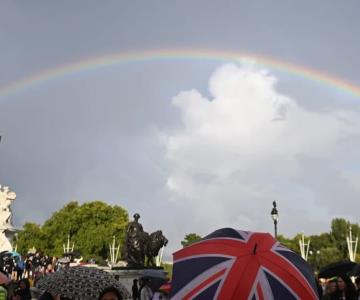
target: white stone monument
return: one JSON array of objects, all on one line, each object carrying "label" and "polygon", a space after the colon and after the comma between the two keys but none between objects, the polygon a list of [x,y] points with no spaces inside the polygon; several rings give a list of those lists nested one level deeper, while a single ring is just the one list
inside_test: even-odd
[{"label": "white stone monument", "polygon": [[11,242],[14,235],[16,231],[12,223],[12,214],[11,207],[12,201],[16,200],[16,193],[10,190],[8,186],[0,186],[0,251],[12,251],[13,249]]}]

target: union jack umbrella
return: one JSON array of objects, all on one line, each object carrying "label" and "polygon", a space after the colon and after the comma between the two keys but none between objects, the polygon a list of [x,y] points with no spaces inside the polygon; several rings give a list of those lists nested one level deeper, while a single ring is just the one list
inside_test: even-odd
[{"label": "union jack umbrella", "polygon": [[171,294],[171,299],[176,300],[184,299],[209,300],[213,299],[224,300],[309,300],[318,299],[317,288],[312,269],[300,256],[283,246],[268,233],[261,233],[235,230],[231,228],[224,228],[215,231],[199,241],[174,253],[174,261]]}]

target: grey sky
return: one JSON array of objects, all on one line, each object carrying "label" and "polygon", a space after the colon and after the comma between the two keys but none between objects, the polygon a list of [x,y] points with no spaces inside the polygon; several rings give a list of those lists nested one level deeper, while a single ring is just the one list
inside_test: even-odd
[{"label": "grey sky", "polygon": [[[131,214],[138,210],[146,230],[164,229],[170,240],[168,254],[179,247],[184,233],[197,232],[204,234],[214,229],[206,213],[207,204],[211,210],[212,203],[203,203],[203,213],[189,207],[198,188],[187,184],[211,182],[212,172],[203,173],[203,165],[179,171],[179,162],[170,157],[173,152],[161,138],[178,140],[185,134],[183,119],[188,112],[186,108],[174,106],[172,99],[182,91],[196,89],[205,97],[212,99],[208,81],[213,73],[222,63],[215,60],[170,60],[130,63],[63,77],[0,99],[0,131],[4,138],[0,146],[0,183],[8,185],[19,194],[13,208],[16,225],[20,226],[26,221],[41,222],[70,200],[87,201],[97,199],[124,206]],[[358,16],[360,5],[358,1],[78,1],[4,1],[0,1],[0,88],[12,82],[40,71],[106,54],[153,49],[201,48],[256,53],[317,69],[360,86],[360,20]],[[355,129],[338,136],[321,158],[303,148],[296,155],[297,172],[291,176],[278,170],[283,161],[265,159],[268,170],[253,168],[250,175],[239,168],[225,184],[227,191],[222,194],[225,212],[216,225],[255,226],[242,229],[271,230],[272,225],[268,215],[272,200],[277,198],[282,217],[279,229],[290,235],[302,230],[316,232],[328,229],[330,217],[340,215],[357,220],[352,208],[360,194],[358,182],[360,176],[358,147],[360,134]],[[359,119],[359,99],[317,82],[269,69],[277,79],[277,91],[290,98],[308,113],[319,112],[340,118],[345,110],[345,121],[356,127]],[[187,175],[186,190],[179,193],[169,188],[169,178],[180,179]],[[236,205],[236,198],[246,195],[258,204],[245,209],[243,199]],[[182,145],[183,151],[190,151],[189,161],[203,150]],[[346,198],[346,209],[337,203],[341,197]],[[255,181],[260,184],[255,196],[252,188]],[[303,215],[310,219],[307,225],[300,224]],[[235,188],[237,179],[243,183],[240,189]],[[252,224],[247,218],[258,220]]]}]

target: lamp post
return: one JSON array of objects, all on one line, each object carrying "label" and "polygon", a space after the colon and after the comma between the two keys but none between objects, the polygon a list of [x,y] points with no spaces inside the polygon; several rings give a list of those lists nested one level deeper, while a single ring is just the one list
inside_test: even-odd
[{"label": "lamp post", "polygon": [[273,207],[271,211],[271,216],[274,223],[274,233],[276,240],[277,238],[277,226],[279,218],[278,211],[276,205],[276,201],[273,201]]},{"label": "lamp post", "polygon": [[313,264],[315,271],[319,272],[319,257],[321,253],[321,251],[319,250],[310,250],[309,253],[312,257],[313,255]]}]

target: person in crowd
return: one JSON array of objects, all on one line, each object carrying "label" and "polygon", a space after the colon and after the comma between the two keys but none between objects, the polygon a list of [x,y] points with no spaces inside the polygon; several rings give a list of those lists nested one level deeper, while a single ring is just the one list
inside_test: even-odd
[{"label": "person in crowd", "polygon": [[325,289],[324,294],[321,299],[324,300],[330,300],[332,296],[337,290],[337,279],[336,277],[327,281]]},{"label": "person in crowd", "polygon": [[16,293],[17,298],[15,299],[18,300],[31,300],[30,285],[29,280],[25,278],[26,279],[21,279],[19,282],[19,288]]},{"label": "person in crowd", "polygon": [[38,272],[40,267],[41,261],[40,261],[41,259],[40,254],[41,253],[37,252],[36,253],[32,260],[32,270],[31,270],[33,278],[35,276],[36,272]]},{"label": "person in crowd", "polygon": [[122,300],[122,298],[120,292],[114,287],[109,287],[105,289],[99,294],[98,300]]},{"label": "person in crowd", "polygon": [[355,287],[349,277],[345,275],[342,275],[337,277],[337,288],[336,292],[332,293],[331,300],[356,300],[356,292]]},{"label": "person in crowd", "polygon": [[136,279],[133,280],[132,291],[132,299],[137,300],[141,299],[140,298],[140,296],[138,284],[138,280]]},{"label": "person in crowd", "polygon": [[27,257],[25,261],[25,267],[24,276],[25,278],[29,278],[31,277],[32,261],[30,257]]},{"label": "person in crowd", "polygon": [[16,262],[15,271],[16,269],[16,280],[20,280],[22,279],[25,267],[25,263],[21,256],[19,256]]},{"label": "person in crowd", "polygon": [[149,285],[150,281],[148,278],[141,278],[140,281],[140,300],[151,300],[153,296],[153,294],[152,290]]},{"label": "person in crowd", "polygon": [[356,295],[356,299],[359,300],[360,300],[360,277],[357,277],[355,280],[356,290],[357,288]]}]

